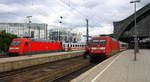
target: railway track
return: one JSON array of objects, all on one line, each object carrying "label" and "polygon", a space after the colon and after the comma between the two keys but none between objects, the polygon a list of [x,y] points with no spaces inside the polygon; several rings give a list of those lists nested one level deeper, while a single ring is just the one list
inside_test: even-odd
[{"label": "railway track", "polygon": [[87,71],[96,65],[98,64],[94,63],[92,65],[92,63],[80,69],[69,73],[70,74],[62,75],[62,76],[55,79],[51,81],[47,81],[50,82],[69,82],[73,79],[77,77],[81,74]]},{"label": "railway track", "polygon": [[100,59],[99,61],[95,61],[81,68],[71,72],[67,74],[63,74],[63,75],[59,77],[54,79],[55,80],[50,80],[46,82],[69,82],[73,79],[77,77],[81,74],[87,71],[98,64],[105,60],[106,59]]},{"label": "railway track", "polygon": [[9,72],[0,73],[0,82],[36,82],[34,81],[38,82],[45,81],[43,82],[48,81],[53,81],[57,78],[64,76],[73,72],[89,65],[90,65],[89,61],[88,59],[84,59],[81,57],[76,57],[74,58],[68,59],[55,62],[43,64],[41,65],[34,66],[27,68],[22,69]]},{"label": "railway track", "polygon": [[0,53],[0,58],[6,58],[10,56],[5,55],[1,55]]}]

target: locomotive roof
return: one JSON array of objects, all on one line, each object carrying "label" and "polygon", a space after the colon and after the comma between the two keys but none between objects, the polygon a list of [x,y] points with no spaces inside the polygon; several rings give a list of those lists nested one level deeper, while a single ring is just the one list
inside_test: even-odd
[{"label": "locomotive roof", "polygon": [[112,38],[108,36],[103,36],[101,37],[93,37],[90,39],[94,39],[105,38]]},{"label": "locomotive roof", "polygon": [[36,42],[55,42],[57,41],[51,40],[39,39],[31,39],[31,41]]},{"label": "locomotive roof", "polygon": [[39,39],[27,38],[16,38],[13,40],[29,40],[29,39],[34,42],[55,42],[57,41],[51,40]]}]

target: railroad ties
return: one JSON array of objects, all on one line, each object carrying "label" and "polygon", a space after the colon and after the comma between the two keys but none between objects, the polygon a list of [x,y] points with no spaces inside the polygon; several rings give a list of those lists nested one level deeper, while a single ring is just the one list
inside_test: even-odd
[{"label": "railroad ties", "polygon": [[14,71],[2,73],[0,75],[0,82],[47,82],[56,81],[56,80],[69,74],[84,67],[86,67],[90,64],[88,60],[89,59],[83,59],[83,57],[81,56],[76,56],[78,57],[68,58],[70,59],[61,60],[49,63],[47,63],[39,65],[33,66],[26,68]]}]

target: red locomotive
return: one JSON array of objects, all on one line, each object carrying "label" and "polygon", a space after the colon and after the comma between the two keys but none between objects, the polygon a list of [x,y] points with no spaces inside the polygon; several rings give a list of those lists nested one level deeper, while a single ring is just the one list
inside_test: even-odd
[{"label": "red locomotive", "polygon": [[63,43],[58,41],[42,40],[37,39],[21,38],[15,38],[17,39],[13,39],[11,44],[10,45],[9,50],[8,52],[10,56],[19,55],[19,56],[23,55],[34,54],[40,53],[53,52],[63,51],[67,50],[65,51],[71,50],[75,50],[84,49],[85,45],[81,44],[83,45],[76,43],[69,43],[71,44]]},{"label": "red locomotive", "polygon": [[120,42],[108,36],[104,36],[106,37],[92,37],[90,41],[89,42],[87,53],[88,51],[90,58],[91,61],[99,59],[99,58],[104,59],[111,56],[115,53],[121,50],[127,49],[128,45],[125,43],[120,44]]}]

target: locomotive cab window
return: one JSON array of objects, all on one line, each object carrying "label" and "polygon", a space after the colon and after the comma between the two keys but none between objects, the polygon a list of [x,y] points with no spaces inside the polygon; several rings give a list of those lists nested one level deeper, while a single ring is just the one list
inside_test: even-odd
[{"label": "locomotive cab window", "polygon": [[22,42],[19,41],[12,41],[11,45],[18,45]]},{"label": "locomotive cab window", "polygon": [[90,44],[102,45],[105,45],[106,44],[106,40],[92,40],[91,39]]},{"label": "locomotive cab window", "polygon": [[100,44],[99,42],[100,45],[105,45],[106,44],[106,40],[100,40]]}]

